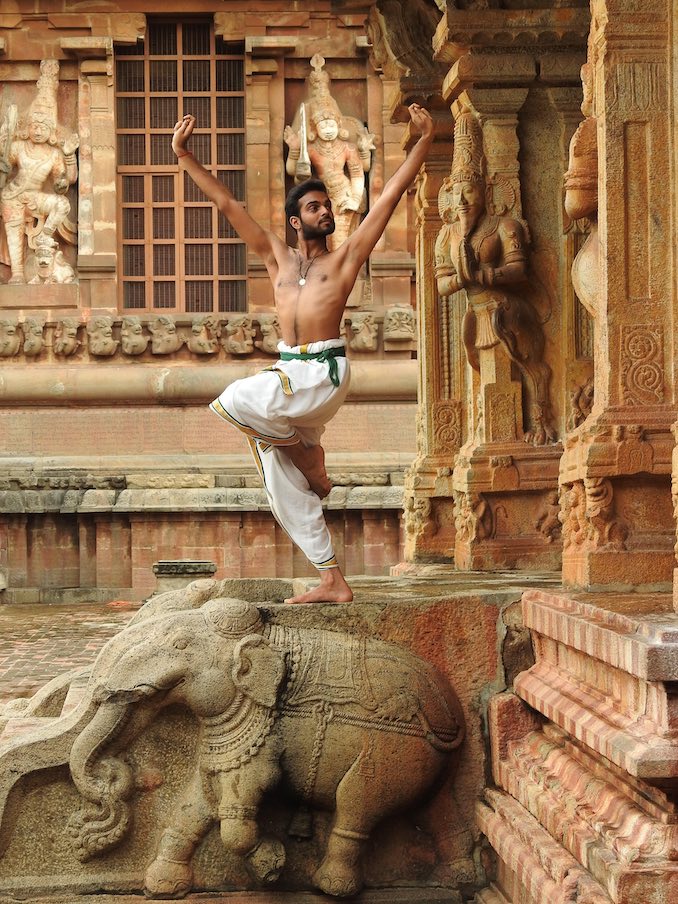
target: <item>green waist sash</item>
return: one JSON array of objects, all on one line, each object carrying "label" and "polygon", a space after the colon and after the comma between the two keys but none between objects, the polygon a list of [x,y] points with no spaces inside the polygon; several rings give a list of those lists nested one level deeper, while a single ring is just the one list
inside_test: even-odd
[{"label": "green waist sash", "polygon": [[340,384],[338,370],[337,357],[346,357],[345,347],[341,346],[326,349],[316,353],[308,353],[280,352],[280,360],[284,361],[295,360],[313,360],[322,363],[327,363],[329,367],[329,376],[332,383],[337,388]]}]

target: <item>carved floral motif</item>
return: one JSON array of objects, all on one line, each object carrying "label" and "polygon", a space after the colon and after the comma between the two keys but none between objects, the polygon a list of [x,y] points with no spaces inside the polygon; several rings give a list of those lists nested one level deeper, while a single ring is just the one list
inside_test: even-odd
[{"label": "carved floral motif", "polygon": [[639,406],[655,404],[664,400],[664,365],[663,332],[660,328],[654,329],[644,325],[634,325],[621,328],[621,361],[620,376],[624,401],[628,405]]}]

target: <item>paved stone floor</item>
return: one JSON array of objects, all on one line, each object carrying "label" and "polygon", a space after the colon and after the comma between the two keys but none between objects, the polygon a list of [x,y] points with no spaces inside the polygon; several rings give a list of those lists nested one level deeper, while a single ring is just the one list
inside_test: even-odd
[{"label": "paved stone floor", "polygon": [[51,678],[76,667],[90,664],[106,641],[124,627],[138,607],[123,603],[68,606],[27,605],[15,606],[0,606],[0,703],[13,698],[30,696]]}]

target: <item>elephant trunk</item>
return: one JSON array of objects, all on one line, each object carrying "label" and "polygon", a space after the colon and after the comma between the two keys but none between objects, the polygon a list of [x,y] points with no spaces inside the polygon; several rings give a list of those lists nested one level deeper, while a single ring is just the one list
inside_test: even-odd
[{"label": "elephant trunk", "polygon": [[93,719],[76,740],[71,751],[70,764],[71,775],[77,789],[87,802],[70,818],[68,828],[76,844],[77,856],[83,862],[116,845],[126,834],[130,828],[131,817],[127,801],[134,787],[131,769],[120,759],[112,755],[102,756],[107,747],[111,747],[124,729],[132,714],[132,706],[120,703],[101,703]]}]

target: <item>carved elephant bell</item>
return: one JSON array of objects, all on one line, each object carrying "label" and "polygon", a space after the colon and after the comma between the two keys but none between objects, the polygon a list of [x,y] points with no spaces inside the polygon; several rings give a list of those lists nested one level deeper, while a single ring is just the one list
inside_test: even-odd
[{"label": "carved elephant bell", "polygon": [[[128,832],[134,784],[130,769],[118,755],[168,704],[183,704],[197,717],[200,731],[199,752],[192,778],[182,793],[145,876],[145,891],[152,896],[182,897],[193,887],[192,853],[217,821],[225,848],[242,857],[258,883],[276,881],[285,862],[285,849],[280,840],[260,834],[258,818],[263,797],[284,781],[304,806],[335,811],[324,859],[315,872],[314,882],[322,891],[335,896],[353,896],[362,886],[361,853],[374,827],[387,815],[418,803],[435,782],[464,732],[458,699],[440,672],[405,649],[376,640],[327,630],[266,624],[259,609],[250,603],[220,598],[208,601],[199,608],[151,616],[127,628],[102,650],[92,676],[95,714],[73,743],[70,760],[72,778],[87,804],[69,823],[83,861],[115,846]],[[292,820],[297,836],[311,836],[310,818]]]}]

